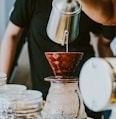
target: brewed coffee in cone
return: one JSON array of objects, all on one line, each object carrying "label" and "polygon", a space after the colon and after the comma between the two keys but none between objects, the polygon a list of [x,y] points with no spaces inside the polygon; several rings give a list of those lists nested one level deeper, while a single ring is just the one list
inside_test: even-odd
[{"label": "brewed coffee in cone", "polygon": [[69,76],[73,76],[73,74],[76,68],[80,62],[81,58],[82,60],[83,54],[82,52],[46,52],[45,55],[53,71],[55,76],[64,76],[62,77]]}]

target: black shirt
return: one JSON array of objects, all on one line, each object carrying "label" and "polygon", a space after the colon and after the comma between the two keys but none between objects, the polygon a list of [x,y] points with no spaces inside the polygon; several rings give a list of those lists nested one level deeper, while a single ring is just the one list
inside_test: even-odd
[{"label": "black shirt", "polygon": [[[56,43],[49,39],[46,33],[46,28],[49,17],[51,11],[52,5],[52,0],[16,0],[15,7],[14,5],[14,9],[12,12],[10,19],[14,24],[19,26],[25,28],[27,31],[29,54],[31,68],[31,72],[33,89],[36,89],[42,91],[44,97],[46,97],[48,90],[49,86],[49,82],[45,81],[44,80],[45,77],[51,76],[54,74],[53,73],[46,58],[44,54],[44,52],[53,51],[65,51],[65,46],[61,46],[61,45]],[[95,55],[92,47],[90,44],[90,39],[89,32],[91,31],[97,34],[101,32],[101,25],[96,23],[88,18],[83,12],[81,12],[80,21],[80,25],[79,34],[76,40],[70,43],[69,46],[69,51],[79,51],[84,52],[84,56],[83,59],[77,69],[75,73],[76,76],[79,76],[79,72],[82,65],[87,59]]]},{"label": "black shirt", "polygon": [[102,29],[102,33],[104,37],[110,40],[113,40],[116,35],[116,25],[114,26],[103,26]]}]

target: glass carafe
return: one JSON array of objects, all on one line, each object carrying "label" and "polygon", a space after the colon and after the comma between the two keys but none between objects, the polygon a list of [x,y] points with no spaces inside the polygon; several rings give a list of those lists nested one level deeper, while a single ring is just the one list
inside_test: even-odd
[{"label": "glass carafe", "polygon": [[66,77],[62,79],[62,77],[58,76],[54,76],[50,77],[45,78],[45,80],[50,81],[51,81],[51,84],[48,95],[47,96],[46,102],[42,112],[42,115],[43,119],[86,119],[86,115],[84,107],[78,86],[78,79],[76,78],[70,77]]},{"label": "glass carafe", "polygon": [[5,73],[1,72],[0,73],[0,87],[6,84],[7,80],[7,75]]}]

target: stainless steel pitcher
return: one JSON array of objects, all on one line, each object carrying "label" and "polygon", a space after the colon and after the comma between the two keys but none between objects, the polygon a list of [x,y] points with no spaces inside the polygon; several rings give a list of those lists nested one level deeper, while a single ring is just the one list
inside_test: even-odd
[{"label": "stainless steel pitcher", "polygon": [[79,1],[77,0],[53,0],[52,5],[52,9],[48,23],[47,28],[47,33],[50,39],[59,44],[63,45],[75,40],[78,35],[79,31],[79,22],[81,9],[81,5]]}]

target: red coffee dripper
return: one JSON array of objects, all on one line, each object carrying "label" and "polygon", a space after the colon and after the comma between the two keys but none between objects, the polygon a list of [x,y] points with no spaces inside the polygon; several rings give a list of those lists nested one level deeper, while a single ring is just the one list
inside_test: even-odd
[{"label": "red coffee dripper", "polygon": [[73,76],[73,74],[76,68],[80,62],[84,54],[81,52],[45,52],[45,55],[53,71],[55,76],[67,77],[68,76]]}]

